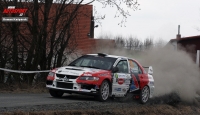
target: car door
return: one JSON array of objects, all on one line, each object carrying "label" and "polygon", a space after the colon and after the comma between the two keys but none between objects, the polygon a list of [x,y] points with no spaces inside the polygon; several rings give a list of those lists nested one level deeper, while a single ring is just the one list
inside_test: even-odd
[{"label": "car door", "polygon": [[119,71],[113,74],[112,85],[112,95],[115,95],[115,97],[122,97],[126,94],[129,89],[131,77],[130,74],[128,62],[125,58],[124,60],[120,60],[117,64],[116,67],[118,67]]},{"label": "car door", "polygon": [[148,75],[142,71],[141,66],[139,66],[139,64],[135,61],[133,60],[129,60],[130,67],[131,71],[131,74],[132,80],[130,88],[130,92],[140,89],[141,89],[148,84]]},{"label": "car door", "polygon": [[132,92],[140,89],[141,80],[143,79],[142,71],[138,64],[133,60],[129,59],[128,61],[129,61],[130,68],[130,72],[132,79],[131,81],[130,92]]}]

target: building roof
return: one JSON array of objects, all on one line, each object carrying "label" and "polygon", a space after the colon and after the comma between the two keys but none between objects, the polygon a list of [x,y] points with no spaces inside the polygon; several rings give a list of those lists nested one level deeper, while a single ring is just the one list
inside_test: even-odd
[{"label": "building roof", "polygon": [[185,40],[189,40],[200,39],[200,35],[196,36],[194,36],[184,37],[177,39],[178,38],[172,39],[168,42],[176,42],[174,41],[179,42]]}]

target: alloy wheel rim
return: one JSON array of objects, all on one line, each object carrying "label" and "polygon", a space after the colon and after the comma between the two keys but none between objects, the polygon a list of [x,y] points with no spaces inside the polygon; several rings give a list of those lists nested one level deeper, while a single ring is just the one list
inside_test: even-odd
[{"label": "alloy wheel rim", "polygon": [[103,100],[106,100],[108,98],[109,92],[109,87],[108,83],[104,83],[102,87],[102,92],[101,90],[102,94],[101,92]]},{"label": "alloy wheel rim", "polygon": [[145,102],[148,100],[149,96],[149,88],[146,86],[145,86],[142,91],[142,101]]}]

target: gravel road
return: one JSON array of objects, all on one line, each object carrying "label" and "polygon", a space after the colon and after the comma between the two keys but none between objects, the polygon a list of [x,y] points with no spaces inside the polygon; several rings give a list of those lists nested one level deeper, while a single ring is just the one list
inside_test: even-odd
[{"label": "gravel road", "polygon": [[[36,94],[26,94],[21,93],[17,94],[13,93],[1,93],[0,96],[0,112],[17,111],[32,111],[51,110],[67,110],[86,109],[90,108],[98,109],[107,108],[107,106],[114,107],[116,107],[112,105],[120,106],[116,103],[122,104],[115,100],[108,100],[108,102],[99,102],[96,100],[91,96],[87,96],[74,94],[70,95],[71,94],[66,94],[61,98],[55,98],[51,97],[48,93]],[[128,106],[130,104],[129,102]],[[135,105],[134,102],[133,105]]]},{"label": "gravel road", "polygon": [[51,104],[59,104],[70,103],[77,102],[88,101],[92,101],[95,99],[92,97],[77,95],[65,95],[61,98],[54,98],[50,96],[51,95],[47,93],[37,94],[19,94],[7,93],[5,94],[0,94],[0,108],[5,107],[9,107],[26,106],[40,105]]},{"label": "gravel road", "polygon": [[[130,115],[128,114],[147,115],[166,114],[174,114],[178,115],[187,114],[199,115],[200,113],[200,106],[183,104],[177,103],[173,103],[177,101],[171,101],[171,97],[170,99],[165,97],[160,98],[160,100],[158,99],[154,99],[150,101],[146,104],[145,105],[139,104],[138,100],[133,100],[126,102],[123,103],[118,101],[117,99],[113,100],[109,100],[106,102],[100,102],[95,100],[94,97],[81,95],[72,94],[72,95],[65,94],[62,98],[55,98],[51,97],[48,93],[32,94],[34,93],[0,93],[0,115],[5,113],[6,112],[18,112],[22,111],[24,112],[28,112],[28,114],[31,115],[29,112],[41,112],[45,113],[51,111],[55,111],[52,113],[58,112],[63,110],[66,115],[66,111],[70,111],[72,110],[77,112],[75,113],[68,113],[73,115],[78,114],[77,111],[81,111],[85,112],[91,110],[93,111],[85,114],[102,115]],[[178,100],[175,97],[174,100]],[[63,114],[61,113],[56,113],[59,114]],[[46,115],[48,114],[44,114],[42,115]],[[33,114],[36,115],[38,114]]]}]

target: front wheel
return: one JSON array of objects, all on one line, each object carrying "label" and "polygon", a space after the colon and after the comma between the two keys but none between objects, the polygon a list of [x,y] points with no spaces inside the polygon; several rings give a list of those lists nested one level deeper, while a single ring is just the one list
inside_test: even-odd
[{"label": "front wheel", "polygon": [[62,97],[64,93],[61,91],[60,91],[49,89],[49,92],[51,96],[56,97]]},{"label": "front wheel", "polygon": [[149,88],[150,87],[146,86],[141,90],[140,95],[140,101],[143,105],[144,104],[148,101],[149,97],[149,91],[150,93]]},{"label": "front wheel", "polygon": [[107,100],[109,96],[109,94],[110,90],[109,92],[110,88],[109,84],[107,80],[104,80],[101,85],[99,90],[97,98],[98,98],[98,100],[103,102]]}]

